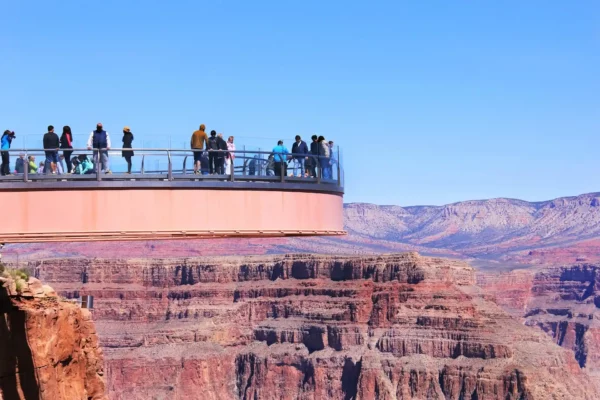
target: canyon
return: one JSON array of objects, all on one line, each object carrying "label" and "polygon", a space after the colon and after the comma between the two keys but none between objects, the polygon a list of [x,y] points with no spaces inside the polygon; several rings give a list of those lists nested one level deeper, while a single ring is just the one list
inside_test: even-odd
[{"label": "canyon", "polygon": [[463,261],[426,257],[411,253],[387,255],[331,256],[296,254],[282,256],[208,257],[147,259],[51,258],[26,262],[36,277],[53,286],[59,295],[72,299],[86,293],[95,296],[93,316],[104,356],[106,385],[110,399],[314,399],[329,398],[352,399],[501,399],[600,398],[599,386],[580,366],[572,351],[557,346],[546,332],[526,326],[496,305],[488,292],[476,286],[476,271]]},{"label": "canyon", "polygon": [[348,399],[443,398],[597,398],[597,380],[600,375],[600,351],[598,273],[600,266],[600,194],[593,193],[540,202],[503,199],[468,201],[442,206],[401,207],[346,203],[344,210],[347,236],[338,238],[292,238],[24,244],[6,246],[3,259],[17,266],[26,267],[68,299],[91,293],[97,300],[93,314],[104,359],[103,375],[111,399],[340,398]]}]

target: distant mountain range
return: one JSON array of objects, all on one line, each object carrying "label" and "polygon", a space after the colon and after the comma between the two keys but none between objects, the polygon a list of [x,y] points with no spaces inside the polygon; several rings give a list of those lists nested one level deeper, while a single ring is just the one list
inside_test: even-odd
[{"label": "distant mountain range", "polygon": [[196,256],[200,255],[298,252],[337,253],[393,252],[415,250],[425,254],[471,259],[475,264],[493,262],[527,264],[549,264],[557,262],[600,259],[600,193],[591,193],[572,197],[565,197],[543,202],[530,202],[504,198],[461,202],[440,206],[419,206],[403,207],[356,203],[346,204],[344,208],[345,224],[349,236],[338,238],[251,239],[218,240],[164,241],[13,245],[6,248],[5,255],[17,252],[22,256],[79,255],[92,257],[123,256],[133,257]]},{"label": "distant mountain range", "polygon": [[311,239],[317,246],[308,245],[304,239],[293,239],[290,244],[297,246],[297,250],[310,250],[317,251],[319,247],[343,248],[356,251],[392,251],[410,249],[426,253],[484,260],[498,260],[531,263],[549,263],[567,258],[600,258],[600,193],[591,193],[573,197],[565,197],[543,202],[529,202],[506,198],[460,202],[442,206],[418,206],[406,207],[353,203],[345,205],[345,225],[349,236],[339,239]]}]

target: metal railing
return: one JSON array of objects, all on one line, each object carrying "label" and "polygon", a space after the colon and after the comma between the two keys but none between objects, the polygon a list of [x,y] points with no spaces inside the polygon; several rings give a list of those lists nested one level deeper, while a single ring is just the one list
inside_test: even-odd
[{"label": "metal railing", "polygon": [[[0,177],[0,182],[33,182],[53,180],[58,182],[81,181],[147,180],[176,181],[180,180],[197,181],[247,181],[287,183],[285,182],[324,184],[343,187],[343,170],[340,157],[340,149],[335,147],[330,157],[310,154],[282,154],[265,151],[238,150],[234,151],[218,150],[199,150],[155,148],[151,149],[139,148],[93,149],[81,148],[52,150],[42,149],[13,149],[1,151],[11,155],[9,165],[10,175]],[[61,156],[64,151],[71,152],[71,161],[82,163],[84,158],[93,163],[93,169],[85,174],[81,173],[83,167],[76,167],[71,171],[55,174],[49,173],[47,152],[56,152]],[[101,170],[102,152],[110,160],[121,156],[122,151],[134,152],[133,160],[139,163],[139,168],[129,173],[113,171],[106,173]],[[29,156],[40,156],[44,161],[44,173],[29,173]],[[16,161],[15,154],[23,155],[23,172],[14,174]],[[233,156],[229,173],[225,173],[225,159]],[[195,168],[194,157],[195,153],[200,153],[200,165]],[[156,168],[149,167],[155,161]],[[294,176],[300,168],[300,176]],[[62,165],[66,165],[66,161],[62,160]]]}]

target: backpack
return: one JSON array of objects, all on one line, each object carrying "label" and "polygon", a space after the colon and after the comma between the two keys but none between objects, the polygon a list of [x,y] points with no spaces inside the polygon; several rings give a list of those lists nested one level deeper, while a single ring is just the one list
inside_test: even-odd
[{"label": "backpack", "polygon": [[218,147],[217,137],[213,137],[211,136],[208,140],[208,148],[211,150],[216,150],[220,149]]}]

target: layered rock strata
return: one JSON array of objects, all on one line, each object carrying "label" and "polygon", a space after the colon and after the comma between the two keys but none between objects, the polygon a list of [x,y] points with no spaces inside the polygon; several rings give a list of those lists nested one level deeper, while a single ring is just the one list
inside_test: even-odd
[{"label": "layered rock strata", "polygon": [[37,276],[52,284],[62,296],[95,295],[95,322],[105,351],[108,390],[111,399],[408,399],[501,399],[600,398],[596,384],[581,370],[572,354],[556,345],[542,332],[524,326],[490,301],[475,287],[475,270],[461,262],[421,257],[414,253],[359,257],[295,255],[279,256],[134,260],[71,259],[31,262]]},{"label": "layered rock strata", "polygon": [[89,311],[83,309],[69,301],[59,299],[53,289],[34,278],[24,281],[20,279],[0,278],[3,284],[0,291],[0,399],[83,400],[106,400],[103,367],[103,358]]},{"label": "layered rock strata", "polygon": [[600,376],[600,268],[595,264],[582,263],[571,266],[549,267],[534,271],[515,271],[498,275],[478,274],[478,284],[502,306],[516,316],[520,317],[526,325],[537,327],[548,334],[558,344],[572,351],[579,365],[593,375]]}]

